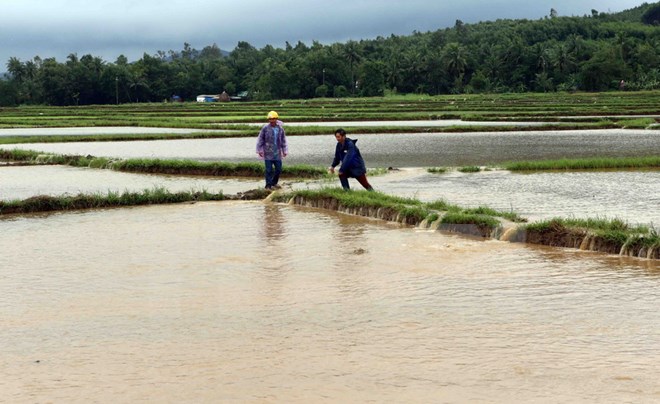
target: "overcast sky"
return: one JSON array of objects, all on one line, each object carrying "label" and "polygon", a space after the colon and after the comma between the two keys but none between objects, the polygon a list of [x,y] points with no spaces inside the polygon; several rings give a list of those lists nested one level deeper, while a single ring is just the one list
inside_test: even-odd
[{"label": "overcast sky", "polygon": [[325,1],[303,0],[0,0],[0,71],[4,71],[10,56],[25,61],[37,56],[43,58],[54,57],[62,63],[69,54],[97,56],[108,62],[113,62],[123,53],[131,62],[140,59],[144,52],[152,56],[158,51],[181,50],[186,42],[198,50],[215,43],[223,50],[232,51],[239,41],[246,41],[259,49],[268,44],[282,48],[287,41],[293,45],[300,41],[308,45],[316,40],[323,44],[397,35],[409,35],[414,31],[425,32],[453,26],[457,18],[467,23],[500,19],[537,19],[549,15],[551,7],[561,16],[583,16],[595,9],[601,12],[616,12],[639,6],[644,0],[332,0]]}]

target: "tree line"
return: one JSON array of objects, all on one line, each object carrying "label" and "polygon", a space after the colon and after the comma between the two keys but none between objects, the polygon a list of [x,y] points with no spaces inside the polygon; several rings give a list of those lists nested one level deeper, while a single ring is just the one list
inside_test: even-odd
[{"label": "tree line", "polygon": [[601,13],[593,9],[590,15],[562,17],[553,8],[547,17],[536,20],[501,20],[467,24],[457,19],[454,26],[434,31],[324,45],[316,41],[309,46],[301,42],[280,49],[269,45],[259,50],[244,40],[226,55],[215,44],[198,51],[186,43],[181,51],[160,51],[131,63],[122,54],[112,63],[88,54],[81,57],[71,53],[62,63],[53,58],[42,59],[38,56],[24,62],[12,56],[6,64],[7,74],[0,82],[0,106],[35,104],[62,105],[82,105],[164,101],[176,95],[185,100],[194,100],[195,95],[246,92],[256,100],[359,96],[378,96],[387,93],[405,93],[444,94],[496,92],[604,91],[619,88],[622,79],[627,90],[660,89],[660,1],[617,13]]}]

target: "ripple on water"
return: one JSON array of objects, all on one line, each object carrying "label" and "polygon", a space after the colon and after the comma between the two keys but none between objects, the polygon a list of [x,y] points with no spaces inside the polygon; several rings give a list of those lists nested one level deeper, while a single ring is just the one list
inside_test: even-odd
[{"label": "ripple on water", "polygon": [[201,401],[299,401],[323,398],[332,401],[435,401],[440,395],[449,401],[650,401],[660,389],[655,373],[660,341],[654,326],[660,319],[656,306],[659,267],[654,263],[591,253],[482,240],[412,229],[367,219],[297,207],[247,202],[211,202],[174,206],[158,206],[57,214],[0,221],[4,263],[0,268],[0,302],[3,318],[0,370],[4,374],[3,393],[14,401],[68,401],[89,398],[104,401],[120,394],[128,400]]}]

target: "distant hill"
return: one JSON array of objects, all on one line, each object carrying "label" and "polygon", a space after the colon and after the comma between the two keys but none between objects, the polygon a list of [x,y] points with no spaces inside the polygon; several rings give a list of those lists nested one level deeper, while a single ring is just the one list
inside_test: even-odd
[{"label": "distant hill", "polygon": [[649,24],[652,24],[652,21],[648,22],[644,19],[645,14],[651,11],[656,10],[656,14],[660,9],[660,2],[656,2],[654,3],[644,3],[639,6],[619,12],[615,13],[607,14],[602,13],[602,17],[611,20],[615,21],[630,22],[641,22]]},{"label": "distant hill", "polygon": [[215,44],[197,50],[185,42],[182,50],[159,51],[155,56],[145,55],[135,63],[105,63],[99,58],[88,55],[73,57],[62,63],[49,59],[23,62],[11,59],[6,68],[12,77],[0,81],[0,106],[31,104],[64,105],[108,104],[167,100],[175,94],[185,100],[194,100],[198,94],[219,94],[224,91],[231,95],[247,92],[253,100],[302,99],[321,97],[380,96],[392,93],[437,95],[445,94],[504,93],[532,92],[660,90],[660,0],[615,13],[593,10],[581,16],[563,16],[553,9],[545,17],[534,19],[501,19],[470,24],[457,19],[454,25],[432,31],[356,40],[326,45],[314,42],[311,47],[301,42],[281,48],[268,45],[259,50],[243,40],[231,51],[222,50]]}]

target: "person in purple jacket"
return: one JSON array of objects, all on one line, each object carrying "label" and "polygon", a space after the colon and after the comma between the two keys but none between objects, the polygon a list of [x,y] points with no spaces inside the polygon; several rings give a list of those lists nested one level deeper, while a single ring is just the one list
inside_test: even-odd
[{"label": "person in purple jacket", "polygon": [[278,112],[274,111],[270,111],[267,116],[269,123],[262,127],[259,133],[256,146],[256,151],[260,158],[264,160],[265,168],[265,188],[269,190],[282,188],[278,185],[279,177],[282,171],[282,159],[288,155],[288,146],[285,131],[283,127],[283,122],[279,120]]},{"label": "person in purple jacket", "polygon": [[341,164],[338,174],[341,184],[344,190],[350,190],[348,179],[349,177],[356,178],[361,185],[368,191],[373,191],[373,188],[368,181],[366,177],[367,168],[359,150],[356,145],[358,139],[351,139],[347,137],[344,129],[340,128],[335,131],[335,137],[337,141],[335,156],[329,170],[333,174],[337,165]]}]

